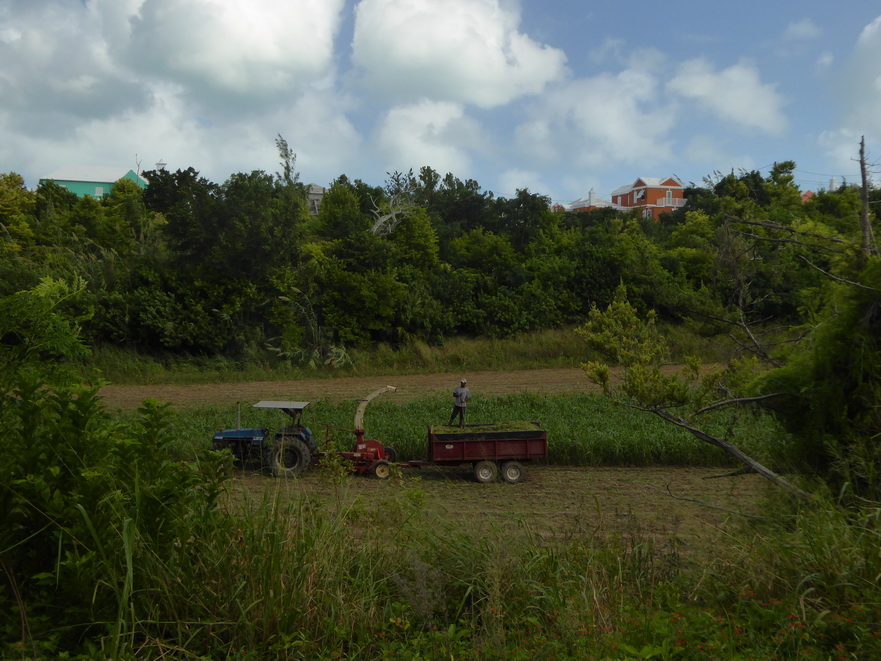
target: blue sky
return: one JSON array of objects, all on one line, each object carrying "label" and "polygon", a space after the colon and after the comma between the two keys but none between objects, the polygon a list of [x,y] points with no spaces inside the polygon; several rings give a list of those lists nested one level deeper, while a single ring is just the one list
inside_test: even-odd
[{"label": "blue sky", "polygon": [[876,1],[722,2],[671,0],[665,3],[594,0],[0,0],[0,171],[21,173],[30,188],[51,171],[74,164],[151,168],[162,159],[171,169],[193,167],[217,183],[236,172],[279,170],[274,138],[281,133],[297,154],[302,181],[325,185],[341,174],[380,185],[388,172],[429,166],[510,198],[521,187],[565,204],[595,189],[600,198],[639,177],[679,176],[686,183],[738,169],[766,171],[774,161],[796,160],[796,182],[805,190],[829,187],[830,178],[858,180],[857,149],[863,134],[873,164],[881,160],[881,4]]}]

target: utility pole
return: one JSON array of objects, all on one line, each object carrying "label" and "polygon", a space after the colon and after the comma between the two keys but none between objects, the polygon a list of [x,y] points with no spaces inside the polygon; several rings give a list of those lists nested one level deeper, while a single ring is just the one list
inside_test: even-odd
[{"label": "utility pole", "polygon": [[865,153],[865,139],[862,135],[860,146],[860,166],[862,182],[861,198],[862,200],[862,209],[860,221],[862,233],[862,251],[864,256],[879,256],[879,251],[873,233],[869,213],[869,186]]}]

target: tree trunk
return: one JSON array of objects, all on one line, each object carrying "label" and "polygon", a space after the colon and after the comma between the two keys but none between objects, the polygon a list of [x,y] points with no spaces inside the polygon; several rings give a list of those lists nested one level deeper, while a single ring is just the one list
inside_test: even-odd
[{"label": "tree trunk", "polygon": [[860,221],[862,233],[862,252],[865,257],[875,256],[879,255],[873,232],[869,212],[869,190],[867,168],[865,153],[865,139],[863,135],[860,144],[860,164],[862,183],[862,189],[861,193],[862,203],[862,208]]}]

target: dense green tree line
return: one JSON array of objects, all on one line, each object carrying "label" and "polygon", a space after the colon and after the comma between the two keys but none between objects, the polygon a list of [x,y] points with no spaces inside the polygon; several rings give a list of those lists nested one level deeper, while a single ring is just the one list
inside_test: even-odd
[{"label": "dense green tree line", "polygon": [[283,173],[236,173],[220,185],[202,178],[195,169],[147,172],[150,185],[145,191],[122,179],[104,199],[78,198],[51,182],[29,191],[16,173],[0,175],[0,295],[35,287],[42,277],[82,278],[88,290],[78,303],[86,340],[93,344],[112,343],[150,352],[265,358],[268,350],[292,362],[316,361],[335,349],[385,342],[395,345],[416,339],[436,344],[453,335],[499,336],[580,323],[592,305],[607,306],[617,285],[627,284],[631,301],[641,310],[655,309],[665,319],[687,319],[718,328],[736,319],[808,321],[835,253],[817,255],[809,265],[798,257],[803,246],[771,238],[770,223],[832,239],[856,236],[859,194],[852,186],[821,193],[805,203],[792,179],[793,162],[777,164],[767,178],[756,172],[733,173],[688,189],[686,206],[656,222],[608,210],[569,214],[551,208],[548,198],[520,189],[513,198],[498,198],[475,183],[424,168],[418,173],[394,173],[381,188],[342,175],[327,188],[318,216],[310,215],[290,150],[282,139]]}]

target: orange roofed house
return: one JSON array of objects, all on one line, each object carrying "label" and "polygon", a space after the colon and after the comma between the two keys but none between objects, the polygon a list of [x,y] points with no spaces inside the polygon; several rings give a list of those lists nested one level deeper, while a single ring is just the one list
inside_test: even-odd
[{"label": "orange roofed house", "polygon": [[658,178],[640,177],[632,184],[615,189],[611,194],[611,200],[612,206],[620,210],[640,209],[644,217],[650,217],[657,221],[661,213],[670,212],[684,205],[683,192],[684,188],[682,184],[676,177]]}]

